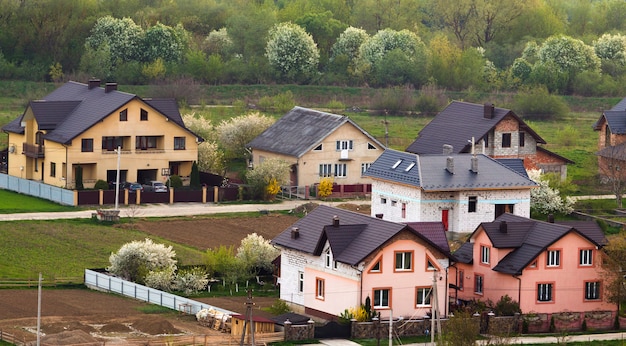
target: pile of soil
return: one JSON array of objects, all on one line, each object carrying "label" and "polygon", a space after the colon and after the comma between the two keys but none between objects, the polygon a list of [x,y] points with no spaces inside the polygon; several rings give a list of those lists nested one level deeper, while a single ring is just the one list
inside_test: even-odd
[{"label": "pile of soil", "polygon": [[59,322],[44,324],[40,327],[42,332],[47,335],[51,335],[61,333],[68,331],[80,330],[89,333],[94,332],[97,330],[90,325],[84,324],[78,321],[69,321],[65,322]]},{"label": "pile of soil", "polygon": [[128,325],[120,323],[110,323],[101,327],[100,330],[101,333],[112,333],[110,334],[117,333],[128,333],[132,330]]},{"label": "pile of soil", "polygon": [[172,323],[167,320],[160,318],[142,318],[133,323],[132,326],[134,329],[143,333],[151,335],[162,335],[181,334],[183,332],[173,326]]},{"label": "pile of soil", "polygon": [[97,339],[93,337],[88,333],[82,330],[70,330],[51,335],[45,336],[41,338],[42,343],[46,345],[70,345],[93,346],[99,346],[103,343]]}]

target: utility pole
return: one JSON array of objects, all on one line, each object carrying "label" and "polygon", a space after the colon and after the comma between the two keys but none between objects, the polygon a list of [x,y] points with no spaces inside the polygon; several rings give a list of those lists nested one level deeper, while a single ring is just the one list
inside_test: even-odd
[{"label": "utility pole", "polygon": [[118,145],[117,150],[117,162],[116,177],[116,181],[115,202],[115,210],[119,210],[118,208],[119,200],[120,180],[120,166],[121,150],[121,146]]},{"label": "utility pole", "polygon": [[240,344],[240,346],[244,345],[245,336],[247,329],[248,323],[250,323],[250,345],[255,346],[255,341],[254,337],[255,333],[255,325],[253,319],[253,306],[255,305],[252,300],[252,290],[249,288],[247,291],[246,309],[246,313],[245,318],[242,334]]},{"label": "utility pole", "polygon": [[39,273],[38,288],[38,295],[37,316],[37,333],[36,346],[40,346],[41,326],[41,302],[42,282],[42,275],[43,274]]},{"label": "utility pole", "polygon": [[387,116],[388,112],[385,108],[385,115],[383,123],[385,127],[385,146],[388,147],[389,134],[388,129],[389,122],[387,120]]}]

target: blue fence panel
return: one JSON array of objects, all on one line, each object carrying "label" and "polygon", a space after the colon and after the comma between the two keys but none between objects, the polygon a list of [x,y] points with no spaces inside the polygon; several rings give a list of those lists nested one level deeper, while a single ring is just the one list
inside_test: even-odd
[{"label": "blue fence panel", "polygon": [[[200,302],[166,292],[154,289],[128,281],[103,273],[92,270],[86,269],[84,281],[86,286],[93,289],[121,294],[135,299],[188,313],[194,314],[203,309],[213,309],[227,315],[232,315],[237,313],[231,311],[212,306],[208,304]],[[181,309],[184,305],[186,309]]]},{"label": "blue fence panel", "polygon": [[74,191],[34,181],[7,175],[8,174],[0,174],[0,188],[52,201],[61,204],[74,206]]}]

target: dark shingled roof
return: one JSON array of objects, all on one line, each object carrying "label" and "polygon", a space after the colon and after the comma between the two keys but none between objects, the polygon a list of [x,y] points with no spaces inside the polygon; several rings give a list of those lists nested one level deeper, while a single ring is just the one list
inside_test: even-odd
[{"label": "dark shingled roof", "polygon": [[593,128],[597,131],[601,130],[600,125],[602,123],[602,119],[605,118],[611,132],[615,134],[626,134],[626,98],[624,98],[609,110],[604,111],[598,120],[594,123]]},{"label": "dark shingled roof", "polygon": [[469,242],[464,242],[453,254],[454,257],[457,262],[462,263],[471,264],[473,261],[473,248],[474,244]]},{"label": "dark shingled roof", "polygon": [[[135,98],[140,99],[135,95],[115,90],[107,92],[101,87],[88,88],[86,84],[70,81],[53,91],[41,100],[31,101],[28,107],[32,110],[40,130],[47,130],[44,139],[60,143],[67,143],[111,114],[117,109],[123,106]],[[166,117],[186,130],[190,132],[184,125],[175,100],[171,99],[145,99],[144,102],[158,110]],[[2,128],[7,132],[23,133],[20,123],[24,114]],[[198,135],[193,134],[201,140]]]},{"label": "dark shingled roof", "polygon": [[[409,231],[425,241],[443,254],[448,256],[449,252],[441,248],[432,240],[425,235],[404,224],[392,222],[345,210],[321,205],[317,207],[307,215],[282,232],[271,241],[272,244],[314,255],[320,255],[324,244],[328,240],[336,261],[356,266],[370,254],[375,251],[387,241],[402,231]],[[298,237],[294,239],[291,235],[293,228],[297,228],[299,233]],[[339,220],[339,225],[334,227],[333,220],[336,215]]]},{"label": "dark shingled roof", "polygon": [[[516,275],[520,275],[523,269],[552,244],[570,232],[575,232],[587,239],[593,244],[600,247],[606,244],[606,238],[597,223],[593,221],[581,221],[552,223],[535,220],[506,213],[497,218],[494,222],[482,223],[473,234],[480,230],[484,230],[495,248],[514,249],[500,260],[493,270],[499,272]],[[461,248],[454,253],[455,258],[464,263],[470,263],[473,244],[468,240]]]},{"label": "dark shingled roof", "polygon": [[426,238],[430,240],[438,246],[442,250],[447,254],[449,254],[450,250],[448,241],[446,237],[446,232],[444,226],[442,222],[408,222],[407,225],[421,234]]},{"label": "dark shingled roof", "polygon": [[406,151],[419,154],[440,154],[444,144],[452,145],[455,153],[466,153],[471,151],[471,143],[467,142],[473,137],[476,142],[480,141],[483,137],[491,131],[505,116],[509,115],[515,118],[519,123],[520,129],[531,135],[535,139],[537,143],[546,143],[544,139],[542,138],[511,110],[497,107],[494,107],[493,117],[489,118],[485,118],[485,105],[458,101],[453,101],[419,132],[417,139],[407,147]]},{"label": "dark shingled roof", "polygon": [[528,178],[528,174],[524,166],[524,162],[523,159],[511,158],[496,158],[495,160],[500,163],[516,172],[521,175],[527,178]]},{"label": "dark shingled roof", "polygon": [[274,321],[276,324],[280,325],[284,325],[284,324],[288,319],[292,324],[293,325],[303,325],[307,324],[310,319],[311,321],[311,318],[307,316],[291,312],[290,312],[275,316],[269,318]]},{"label": "dark shingled roof", "polygon": [[[503,164],[485,155],[476,155],[478,169],[478,173],[472,172],[471,167],[472,154],[434,155],[419,155],[388,149],[367,169],[364,175],[377,179],[395,182],[421,188],[425,191],[444,191],[498,189],[514,189],[535,187],[536,183],[529,179],[527,175],[523,175]],[[454,162],[454,174],[450,173],[446,168],[450,157]]]},{"label": "dark shingled roof", "polygon": [[300,157],[315,147],[334,131],[344,124],[349,123],[358,129],[368,137],[374,143],[384,149],[384,145],[377,140],[362,129],[346,116],[328,113],[316,110],[299,107],[295,107],[282,117],[275,123],[258,136],[248,143],[247,147],[286,155],[296,157]]}]

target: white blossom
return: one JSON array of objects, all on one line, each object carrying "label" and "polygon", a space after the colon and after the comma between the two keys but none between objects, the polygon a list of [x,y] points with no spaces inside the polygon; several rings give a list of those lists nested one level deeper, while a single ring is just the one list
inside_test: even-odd
[{"label": "white blossom", "polygon": [[543,214],[548,214],[557,212],[565,214],[572,213],[574,201],[570,196],[563,198],[561,197],[558,189],[551,188],[547,180],[542,175],[541,170],[529,170],[528,172],[529,178],[539,185],[538,187],[531,190],[531,209]]}]

